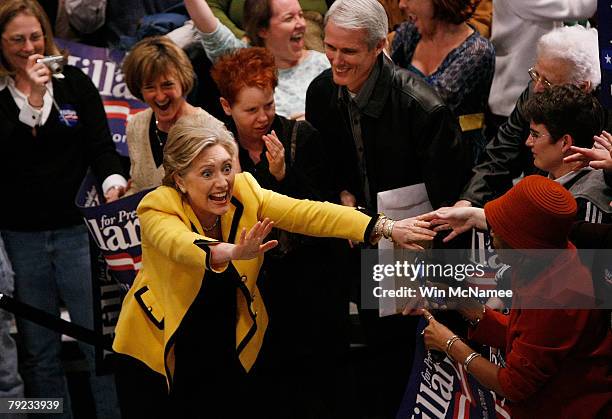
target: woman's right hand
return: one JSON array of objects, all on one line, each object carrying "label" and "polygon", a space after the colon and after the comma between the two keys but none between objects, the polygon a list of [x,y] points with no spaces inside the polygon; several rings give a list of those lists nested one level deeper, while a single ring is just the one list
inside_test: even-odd
[{"label": "woman's right hand", "polygon": [[27,81],[30,86],[30,94],[28,98],[29,104],[35,108],[39,108],[43,106],[43,98],[46,91],[46,83],[49,82],[51,76],[51,72],[45,64],[35,62],[39,59],[44,58],[44,56],[39,54],[34,54],[29,56],[25,69],[27,76]]},{"label": "woman's right hand", "polygon": [[255,258],[278,245],[278,240],[271,240],[264,243],[263,241],[267,235],[271,232],[274,223],[268,218],[266,218],[262,221],[258,221],[247,233],[246,228],[242,230],[239,241],[232,250],[231,255],[231,260],[246,260]]},{"label": "woman's right hand", "polygon": [[460,234],[465,232],[475,227],[482,230],[486,230],[486,221],[483,209],[472,207],[442,207],[435,211],[417,217],[418,219],[431,222],[432,226],[436,226],[433,231],[440,231],[452,229],[448,236],[443,239],[444,242],[448,242]]}]

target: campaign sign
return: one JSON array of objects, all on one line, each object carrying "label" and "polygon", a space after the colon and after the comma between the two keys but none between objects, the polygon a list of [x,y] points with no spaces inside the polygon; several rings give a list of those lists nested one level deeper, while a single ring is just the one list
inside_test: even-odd
[{"label": "campaign sign", "polygon": [[126,125],[130,118],[135,114],[147,108],[147,105],[132,96],[127,87],[121,69],[121,64],[125,56],[123,51],[94,47],[59,39],[55,39],[60,48],[68,50],[70,54],[68,58],[68,64],[80,68],[85,74],[89,76],[93,83],[98,89],[104,105],[111,134],[117,150],[122,156],[128,156],[128,149],[126,139]]},{"label": "campaign sign", "polygon": [[122,297],[130,287],[141,267],[141,253],[140,224],[136,211],[139,202],[150,189],[128,196],[107,204],[102,202],[103,195],[94,176],[90,172],[85,178],[77,194],[76,203],[84,218],[85,223],[89,230],[90,236],[97,249],[92,248],[92,263],[94,287],[94,293],[100,302],[95,311],[96,329],[105,335],[113,335],[121,306]]},{"label": "campaign sign", "polygon": [[[505,400],[479,384],[465,369],[463,365],[446,357],[440,362],[435,362],[430,353],[425,350],[423,337],[420,333],[426,326],[426,322],[422,319],[417,330],[417,335],[413,367],[406,391],[397,415],[397,419],[418,418],[445,418],[450,419],[473,418],[511,418],[509,410],[505,404]],[[502,361],[497,351],[488,349],[481,352],[491,361],[498,364]]]},{"label": "campaign sign", "polygon": [[137,206],[142,198],[150,189],[120,199],[111,203],[105,204],[100,203],[101,192],[95,179],[90,173],[84,181],[77,196],[77,205],[84,216],[85,222],[89,230],[91,237],[103,255],[111,275],[120,283],[129,288],[141,266],[141,253],[140,224],[136,211]]}]

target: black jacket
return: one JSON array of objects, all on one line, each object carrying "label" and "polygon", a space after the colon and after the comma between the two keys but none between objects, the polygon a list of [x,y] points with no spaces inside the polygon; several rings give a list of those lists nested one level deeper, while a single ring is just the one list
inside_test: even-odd
[{"label": "black jacket", "polygon": [[513,186],[512,180],[523,173],[527,175],[534,174],[546,174],[533,166],[533,159],[531,151],[525,144],[529,131],[529,123],[525,116],[525,107],[532,93],[531,84],[520,96],[513,111],[506,122],[500,126],[498,133],[488,142],[482,162],[474,168],[472,178],[462,193],[461,198],[469,201],[476,206],[482,207],[485,203],[502,195]]},{"label": "black jacket", "polygon": [[[377,193],[388,190],[424,182],[431,202],[434,207],[454,202],[469,176],[471,156],[469,150],[462,142],[455,118],[433,89],[415,75],[394,65],[384,54],[380,54],[376,65],[380,65],[380,73],[367,106],[361,112],[361,128],[364,145],[365,161],[372,199],[375,203]],[[306,118],[321,134],[332,163],[337,192],[347,190],[355,195],[359,204],[364,206],[364,196],[359,169],[356,147],[353,139],[348,110],[338,96],[339,86],[334,83],[331,70],[326,70],[311,83],[308,89],[306,101]]]},{"label": "black jacket", "polygon": [[54,107],[44,125],[36,128],[37,135],[33,137],[31,128],[19,121],[19,110],[7,87],[0,94],[0,142],[2,149],[0,171],[0,188],[6,198],[0,208],[0,229],[23,231],[42,231],[82,224],[83,220],[75,205],[75,197],[87,170],[91,166],[98,180],[102,181],[111,174],[124,174],[120,160],[111,137],[104,108],[97,89],[88,77],[79,69],[72,66],[64,66],[65,79],[52,79],[54,96],[59,108],[72,112],[74,126],[68,126],[62,123],[58,112]]},{"label": "black jacket", "polygon": [[[242,171],[251,172],[262,187],[299,199],[309,199],[321,201],[331,200],[335,197],[330,192],[332,180],[329,176],[327,162],[319,132],[306,121],[299,121],[291,120],[276,114],[271,129],[275,131],[285,150],[286,175],[282,182],[278,182],[269,171],[269,166],[265,154],[266,150],[265,145],[260,158],[260,162],[256,164],[252,161],[247,150],[239,145],[239,159]],[[237,130],[233,121],[229,119],[226,124],[238,139]],[[291,144],[295,128],[295,148],[292,159]]]},{"label": "black jacket", "polygon": [[[499,131],[488,143],[482,162],[473,169],[474,174],[462,193],[461,198],[469,201],[476,206],[482,207],[485,203],[502,195],[510,189],[513,185],[512,181],[523,173],[527,175],[536,174],[546,175],[546,173],[536,168],[533,163],[533,157],[530,150],[525,144],[529,131],[529,122],[525,115],[525,106],[533,93],[531,82],[518,99],[514,109],[506,122],[500,126]],[[607,113],[603,118],[608,120],[604,126],[610,126],[610,119]],[[609,173],[606,177],[606,182],[612,184]]]}]

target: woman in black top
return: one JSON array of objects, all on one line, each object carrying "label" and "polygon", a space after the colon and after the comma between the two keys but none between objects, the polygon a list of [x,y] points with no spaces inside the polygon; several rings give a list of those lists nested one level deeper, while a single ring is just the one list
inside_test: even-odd
[{"label": "woman in black top", "polygon": [[[56,55],[60,53],[54,42],[48,19],[35,0],[14,0],[0,3],[1,60],[0,65],[0,140],[3,149],[0,167],[0,186],[6,198],[0,208],[0,230],[15,273],[15,295],[21,301],[58,316],[60,315],[60,299],[68,309],[72,322],[93,329],[93,307],[88,233],[74,202],[79,187],[90,165],[102,185],[107,201],[116,199],[123,193],[126,183],[119,158],[112,141],[101,99],[96,88],[88,77],[76,67],[68,66],[63,67],[63,76],[53,75],[46,65],[36,61],[47,55]],[[19,359],[27,397],[64,397],[64,416],[71,416],[70,401],[60,357],[61,335],[17,317],[17,325],[24,351]],[[99,396],[110,384],[101,383],[110,377],[95,378],[93,347],[84,344],[81,349],[85,353],[91,375],[95,399],[99,415],[116,413],[116,399],[102,400]]]}]

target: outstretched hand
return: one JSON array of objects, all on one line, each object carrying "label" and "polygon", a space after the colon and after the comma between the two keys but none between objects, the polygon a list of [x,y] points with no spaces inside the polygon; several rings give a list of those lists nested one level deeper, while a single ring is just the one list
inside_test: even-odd
[{"label": "outstretched hand", "polygon": [[472,207],[443,207],[429,213],[418,216],[422,220],[429,221],[434,228],[432,229],[437,232],[447,230],[453,230],[442,241],[447,242],[451,240],[474,227],[482,230],[486,229],[486,221],[483,209]]},{"label": "outstretched hand", "polygon": [[255,258],[278,245],[278,240],[271,240],[264,243],[263,241],[267,235],[271,232],[274,224],[269,218],[265,218],[263,221],[259,221],[247,232],[245,227],[242,231],[238,242],[234,247],[232,251],[231,258],[233,260],[246,260]]},{"label": "outstretched hand", "polygon": [[431,240],[438,234],[430,229],[431,225],[430,222],[423,220],[419,217],[413,217],[400,220],[395,222],[392,232],[392,238],[394,242],[399,244],[401,247],[410,249],[421,250],[424,248],[417,242],[433,241]]}]

